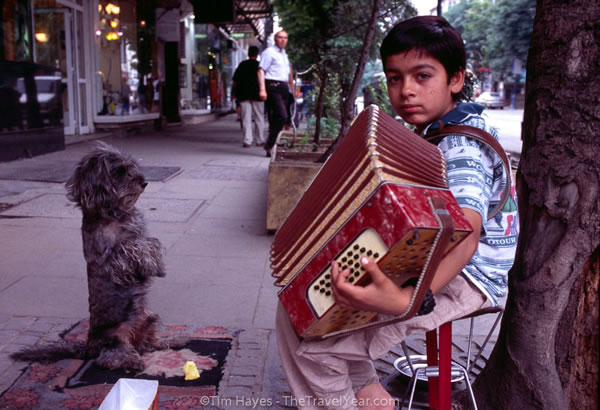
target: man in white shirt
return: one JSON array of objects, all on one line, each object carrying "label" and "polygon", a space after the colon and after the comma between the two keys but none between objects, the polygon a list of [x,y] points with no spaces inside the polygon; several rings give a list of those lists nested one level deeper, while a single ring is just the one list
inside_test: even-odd
[{"label": "man in white shirt", "polygon": [[267,156],[270,156],[272,147],[275,145],[277,136],[288,121],[288,101],[290,97],[289,90],[294,88],[294,84],[293,77],[289,61],[285,50],[288,40],[288,34],[284,29],[275,34],[275,44],[262,52],[258,73],[259,87],[259,98],[267,102],[269,122],[269,134],[267,142],[265,146]]}]

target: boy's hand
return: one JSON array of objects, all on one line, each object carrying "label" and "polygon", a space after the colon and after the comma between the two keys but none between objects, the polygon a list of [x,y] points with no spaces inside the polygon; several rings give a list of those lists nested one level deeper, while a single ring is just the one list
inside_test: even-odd
[{"label": "boy's hand", "polygon": [[332,286],[333,292],[336,302],[344,306],[356,309],[394,315],[398,315],[404,312],[407,308],[413,289],[412,287],[400,288],[383,273],[372,259],[364,257],[360,261],[362,265],[370,276],[372,281],[371,283],[364,287],[360,286],[356,286],[347,281],[347,278],[350,273],[349,269],[340,272],[337,262],[332,262]]}]

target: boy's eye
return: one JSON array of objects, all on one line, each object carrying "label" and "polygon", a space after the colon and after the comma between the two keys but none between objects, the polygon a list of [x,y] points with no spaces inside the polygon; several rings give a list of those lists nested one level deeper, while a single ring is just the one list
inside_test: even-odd
[{"label": "boy's eye", "polygon": [[389,76],[391,77],[387,77],[387,80],[386,78],[388,84],[392,84],[400,80],[399,76]]},{"label": "boy's eye", "polygon": [[420,73],[416,75],[419,80],[426,80],[430,78],[432,76],[428,73]]}]

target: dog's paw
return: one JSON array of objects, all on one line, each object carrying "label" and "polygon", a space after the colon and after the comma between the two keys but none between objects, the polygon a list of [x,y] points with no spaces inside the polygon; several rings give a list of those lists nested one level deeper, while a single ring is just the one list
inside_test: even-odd
[{"label": "dog's paw", "polygon": [[129,373],[140,373],[145,369],[145,365],[141,357],[137,355],[131,355],[124,359],[118,367],[123,369]]}]

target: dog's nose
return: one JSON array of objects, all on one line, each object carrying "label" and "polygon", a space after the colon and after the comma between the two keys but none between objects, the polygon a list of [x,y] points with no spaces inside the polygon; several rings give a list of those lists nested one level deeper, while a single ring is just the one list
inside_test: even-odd
[{"label": "dog's nose", "polygon": [[145,181],[143,181],[141,184],[142,187],[144,188],[149,184]]}]

